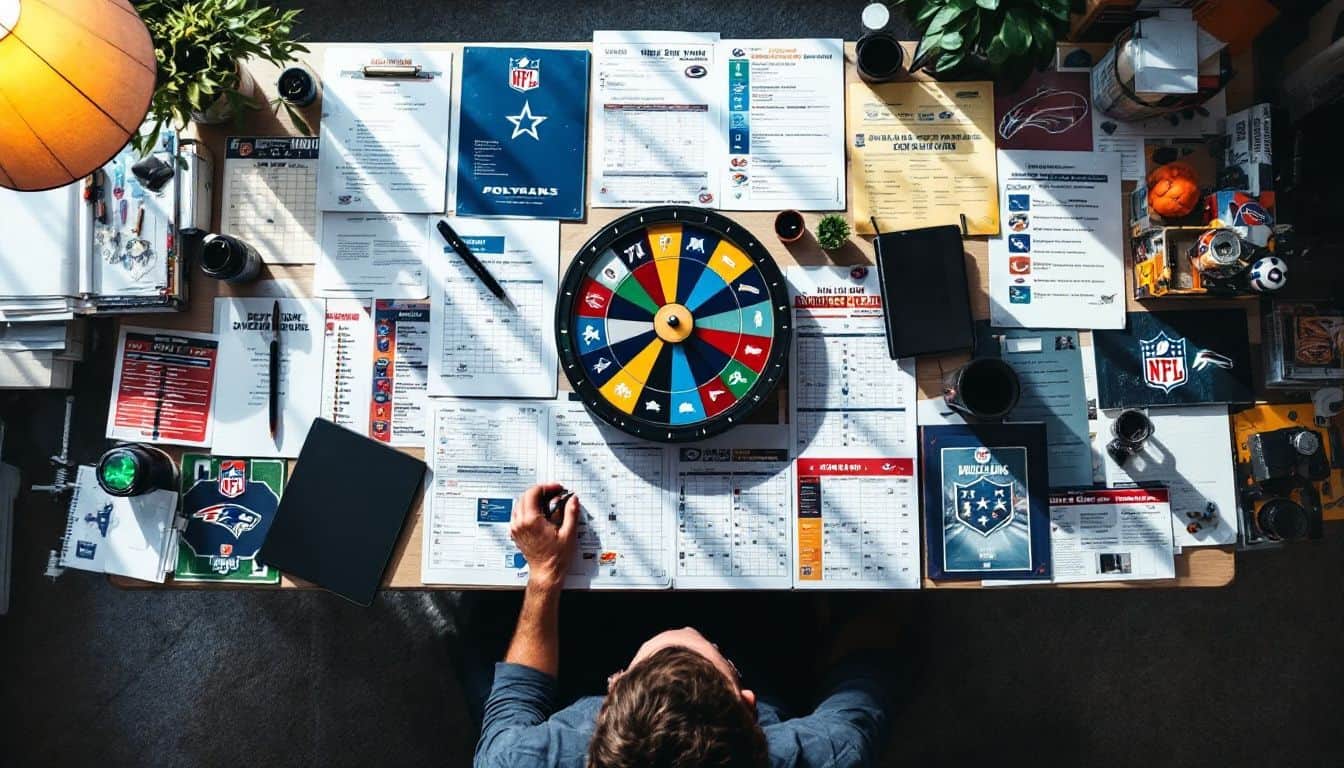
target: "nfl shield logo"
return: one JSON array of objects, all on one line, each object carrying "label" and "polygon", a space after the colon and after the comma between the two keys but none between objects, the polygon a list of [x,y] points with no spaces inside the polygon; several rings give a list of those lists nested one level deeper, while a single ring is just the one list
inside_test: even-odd
[{"label": "nfl shield logo", "polygon": [[509,58],[509,88],[519,92],[526,92],[539,87],[539,60],[527,57]]},{"label": "nfl shield logo", "polygon": [[1009,482],[996,482],[986,477],[969,484],[954,483],[956,495],[956,519],[963,525],[981,535],[987,537],[1010,522],[1014,514],[1013,484]]},{"label": "nfl shield logo", "polygon": [[218,482],[218,489],[220,494],[228,498],[237,498],[245,492],[246,482],[245,461],[229,460],[220,462]]},{"label": "nfl shield logo", "polygon": [[1169,393],[1174,389],[1185,384],[1188,378],[1186,366],[1186,341],[1182,338],[1172,338],[1163,331],[1151,339],[1140,340],[1141,362],[1145,382],[1147,386]]}]

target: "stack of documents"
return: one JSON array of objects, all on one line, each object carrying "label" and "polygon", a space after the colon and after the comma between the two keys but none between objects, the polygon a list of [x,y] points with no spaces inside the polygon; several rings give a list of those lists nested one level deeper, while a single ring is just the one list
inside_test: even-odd
[{"label": "stack of documents", "polygon": [[68,321],[52,321],[13,323],[0,323],[0,388],[69,388],[75,364],[83,359],[86,325],[82,318]]},{"label": "stack of documents", "polygon": [[61,567],[119,575],[160,583],[176,561],[178,540],[173,522],[179,494],[173,491],[159,490],[131,498],[109,496],[98,486],[94,466],[80,466],[72,496],[67,525],[58,563]]},{"label": "stack of documents", "polygon": [[[28,322],[66,320],[77,314],[162,311],[178,311],[184,306],[186,286],[178,230],[192,226],[199,217],[208,220],[209,198],[202,186],[211,176],[210,164],[193,143],[190,152],[177,153],[174,136],[165,139],[169,147],[156,152],[168,163],[186,162],[158,193],[145,189],[130,170],[140,156],[128,146],[101,169],[102,186],[90,188],[86,202],[84,181],[41,192],[18,192],[0,189],[0,320]],[[94,200],[100,199],[100,216],[96,218]]]}]

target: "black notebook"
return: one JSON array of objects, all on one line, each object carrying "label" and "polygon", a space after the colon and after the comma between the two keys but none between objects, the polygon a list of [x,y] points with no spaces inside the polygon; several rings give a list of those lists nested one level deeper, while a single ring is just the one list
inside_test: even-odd
[{"label": "black notebook", "polygon": [[306,438],[267,535],[257,555],[259,561],[296,577],[305,579],[361,605],[371,604],[410,508],[416,499],[427,465],[413,457],[320,418],[315,420]]},{"label": "black notebook", "polygon": [[879,234],[874,240],[885,316],[889,353],[892,359],[971,348],[974,339],[961,234],[957,226],[948,225]]}]

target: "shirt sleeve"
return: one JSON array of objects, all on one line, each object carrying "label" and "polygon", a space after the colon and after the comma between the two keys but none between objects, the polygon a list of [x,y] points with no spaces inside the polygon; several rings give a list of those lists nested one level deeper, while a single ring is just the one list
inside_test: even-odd
[{"label": "shirt sleeve", "polygon": [[530,752],[539,749],[538,759],[546,755],[545,723],[555,709],[557,693],[557,681],[549,675],[523,665],[501,662],[496,664],[493,685],[484,707],[482,733],[476,749],[474,763],[476,767],[517,764],[518,751]]},{"label": "shirt sleeve", "polygon": [[823,698],[812,714],[770,726],[765,730],[773,765],[838,768],[849,766],[876,765],[886,744],[890,725],[889,696],[885,682],[888,677],[877,659],[869,654],[861,657],[852,657],[834,668],[825,680]]}]

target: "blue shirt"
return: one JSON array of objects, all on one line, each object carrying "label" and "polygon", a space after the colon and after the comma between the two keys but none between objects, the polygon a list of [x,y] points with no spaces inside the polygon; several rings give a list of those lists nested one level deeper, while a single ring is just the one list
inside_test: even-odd
[{"label": "blue shirt", "polygon": [[[482,735],[476,750],[474,764],[478,768],[585,768],[587,751],[603,697],[587,696],[556,712],[557,682],[553,677],[523,665],[500,663],[496,665],[493,687],[484,708]],[[766,737],[772,766],[835,767],[875,765],[884,747],[888,724],[885,692],[876,675],[866,666],[847,664],[836,668],[828,679],[823,700],[809,716],[784,720],[776,707],[762,700],[757,703],[758,720]]]}]

